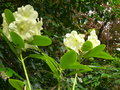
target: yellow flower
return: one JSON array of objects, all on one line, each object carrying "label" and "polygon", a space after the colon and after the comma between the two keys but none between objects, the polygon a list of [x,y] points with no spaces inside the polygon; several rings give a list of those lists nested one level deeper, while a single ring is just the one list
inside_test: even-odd
[{"label": "yellow flower", "polygon": [[[14,17],[15,17],[15,21],[14,21],[8,25],[5,19],[4,13],[3,15],[2,13],[3,19],[3,25],[2,23],[3,27],[3,31],[6,36],[7,36],[10,41],[11,41],[10,34],[11,31],[14,31],[15,32],[23,38],[23,40],[28,41],[32,39],[33,35],[41,35],[41,32],[40,32],[43,28],[42,29],[43,22],[42,24],[42,19],[39,21],[37,10],[36,12],[31,5],[25,5],[27,6],[23,6],[19,8],[18,9],[17,11],[13,13]],[[30,48],[31,46],[26,43],[25,48]]]},{"label": "yellow flower", "polygon": [[70,48],[77,52],[79,55],[79,51],[81,51],[81,48],[84,42],[85,42],[84,38],[84,34],[77,34],[77,32],[76,31],[72,31],[71,33],[66,34],[65,38],[64,39],[64,44],[65,46]]},{"label": "yellow flower", "polygon": [[[67,33],[64,39],[64,45],[69,48],[73,50],[79,54],[79,53],[83,51],[81,49],[82,47],[85,42],[84,37],[86,36],[83,34],[79,34],[75,31],[70,32],[72,33]],[[99,41],[95,31],[95,29],[93,29],[90,33],[89,37],[88,35],[88,40],[93,44],[93,48],[99,45],[100,45],[100,41]]]},{"label": "yellow flower", "polygon": [[97,37],[96,32],[94,28],[90,33],[89,37],[88,35],[88,40],[92,42],[93,46],[93,48],[99,45],[100,45],[100,41],[98,39],[98,35]]},{"label": "yellow flower", "polygon": [[32,38],[34,34],[35,35],[41,35],[40,29],[41,31],[42,28],[40,27],[42,27],[40,23],[41,22],[34,22],[30,20],[18,20],[20,21],[15,21],[9,25],[9,30],[12,31],[13,31],[20,35],[24,40],[28,40]]},{"label": "yellow flower", "polygon": [[30,5],[25,5],[27,6],[23,6],[19,8],[18,9],[16,12],[14,12],[15,19],[17,20],[26,19],[30,19],[34,20],[38,18],[38,14],[37,11],[35,11],[33,7]]}]

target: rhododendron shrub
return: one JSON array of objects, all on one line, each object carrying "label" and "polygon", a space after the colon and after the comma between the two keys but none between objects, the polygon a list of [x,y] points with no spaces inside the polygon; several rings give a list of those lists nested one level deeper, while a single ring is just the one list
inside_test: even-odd
[{"label": "rhododendron shrub", "polygon": [[[93,70],[93,67],[99,67],[97,66],[85,65],[80,62],[84,60],[85,59],[94,58],[94,57],[106,59],[114,59],[114,58],[104,51],[105,47],[105,45],[101,44],[100,43],[96,34],[95,29],[91,29],[91,31],[88,36],[87,40],[85,40],[85,34],[79,34],[75,31],[70,32],[72,33],[67,33],[63,41],[64,44],[68,50],[63,56],[62,55],[59,61],[60,63],[56,62],[59,60],[56,60],[40,50],[38,47],[39,46],[47,46],[51,44],[52,42],[50,38],[43,35],[41,33],[43,23],[42,22],[42,18],[40,19],[38,18],[38,14],[31,5],[28,5],[18,8],[18,10],[12,13],[10,10],[6,9],[2,15],[3,17],[3,23],[2,25],[3,27],[1,31],[1,35],[5,40],[10,47],[11,49],[17,57],[18,59],[21,63],[23,67],[26,78],[26,81],[22,82],[24,81],[14,79],[10,79],[12,78],[12,76],[10,77],[9,82],[12,86],[18,90],[32,90],[32,86],[30,83],[29,76],[27,73],[26,67],[24,61],[28,58],[35,58],[39,59],[44,60],[51,70],[53,75],[58,81],[58,90],[62,89],[61,88],[61,83],[63,79],[64,81],[64,74],[63,74],[66,69],[70,69],[71,72],[68,74],[71,75],[75,74],[75,77],[74,82],[72,88],[72,90],[75,90],[75,85],[77,81],[77,74],[79,73],[91,71]],[[27,56],[24,56],[23,58],[22,52],[23,50],[26,51],[26,49],[30,49],[28,48],[37,50],[37,54],[36,52]]]}]

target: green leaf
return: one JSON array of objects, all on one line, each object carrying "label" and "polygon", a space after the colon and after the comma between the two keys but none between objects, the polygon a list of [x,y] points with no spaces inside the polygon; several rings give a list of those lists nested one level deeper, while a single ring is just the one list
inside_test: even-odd
[{"label": "green leaf", "polygon": [[20,75],[10,68],[6,68],[6,70],[10,72],[20,79],[23,80],[23,79]]},{"label": "green leaf", "polygon": [[81,50],[84,51],[88,51],[93,48],[93,46],[91,42],[90,41],[86,41],[82,46]]},{"label": "green leaf", "polygon": [[44,59],[44,56],[39,54],[30,54],[28,57],[40,59]]},{"label": "green leaf", "polygon": [[22,80],[24,79],[13,70],[10,68],[3,67],[5,68],[0,68],[0,72],[5,71],[3,72],[7,72],[5,73],[10,77],[12,77],[13,74],[20,79]]},{"label": "green leaf", "polygon": [[84,58],[88,58],[96,56],[98,54],[105,49],[105,45],[104,44],[100,44],[102,45],[99,45],[96,47],[87,52],[84,56]]},{"label": "green leaf", "polygon": [[25,47],[24,40],[16,33],[12,31],[11,33],[10,31],[10,35],[12,40],[14,44],[20,48],[24,48]]},{"label": "green leaf", "polygon": [[50,38],[45,36],[36,35],[32,37],[34,38],[33,39],[30,43],[30,44],[40,46],[47,46],[51,44],[52,42]]},{"label": "green leaf", "polygon": [[71,65],[73,65],[76,61],[77,63],[77,55],[75,51],[71,50],[67,52],[61,57],[60,62],[61,69],[62,68],[64,69]]},{"label": "green leaf", "polygon": [[45,60],[45,61],[52,71],[57,78],[58,78],[59,74],[58,73],[58,69],[57,71],[58,67],[58,66],[54,59],[51,57],[50,57],[47,55],[43,53],[41,54],[43,55],[37,54],[31,54],[27,57],[30,57],[40,59]]},{"label": "green leaf", "polygon": [[111,55],[105,52],[101,51],[101,52],[94,56],[94,57],[106,59],[114,59]]},{"label": "green leaf", "polygon": [[5,9],[4,11],[6,22],[7,20],[8,26],[11,22],[15,21],[14,15],[13,14],[9,9]]},{"label": "green leaf", "polygon": [[54,59],[43,53],[42,53],[44,57],[45,58],[41,58],[46,61],[47,64],[50,68],[56,77],[58,78],[59,74],[58,73],[58,66]]},{"label": "green leaf", "polygon": [[6,75],[10,77],[14,76],[12,75],[14,74],[10,71],[6,71]]},{"label": "green leaf", "polygon": [[19,80],[14,79],[10,79],[8,80],[11,85],[16,89],[19,90],[23,90],[25,84],[23,84],[25,83]]},{"label": "green leaf", "polygon": [[67,66],[66,69],[76,69],[87,70],[90,71],[88,70],[92,70],[92,69],[85,65],[81,64],[80,64],[77,62],[72,65]]},{"label": "green leaf", "polygon": [[[91,67],[90,69],[84,69],[86,68],[83,69],[70,72],[67,76],[69,76],[73,75],[77,73],[81,73],[85,72],[92,71]],[[85,64],[85,66],[86,66],[86,65]],[[87,65],[87,67],[88,67],[88,66]]]},{"label": "green leaf", "polygon": [[89,65],[88,64],[89,67],[95,69],[93,68],[98,69],[106,69],[106,67],[99,66]]},{"label": "green leaf", "polygon": [[18,56],[18,52],[16,50],[13,46],[5,35],[4,36],[3,30],[0,29],[0,31],[2,34],[3,38],[7,43],[12,51],[16,56]]}]

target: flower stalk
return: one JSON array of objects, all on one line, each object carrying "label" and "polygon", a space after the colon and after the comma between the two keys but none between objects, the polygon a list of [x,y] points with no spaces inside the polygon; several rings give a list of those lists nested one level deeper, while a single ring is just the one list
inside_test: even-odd
[{"label": "flower stalk", "polygon": [[75,86],[77,81],[77,78],[78,76],[76,72],[75,76],[73,86],[72,90],[75,90]]},{"label": "flower stalk", "polygon": [[26,68],[23,57],[22,58],[22,54],[20,57],[20,60],[22,64],[26,78],[29,90],[32,90],[31,87],[29,79]]}]

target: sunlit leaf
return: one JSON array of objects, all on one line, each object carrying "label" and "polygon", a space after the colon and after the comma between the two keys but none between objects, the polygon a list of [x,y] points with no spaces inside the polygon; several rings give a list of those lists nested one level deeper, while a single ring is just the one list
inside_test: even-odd
[{"label": "sunlit leaf", "polygon": [[13,42],[16,46],[20,48],[24,48],[25,47],[24,40],[16,33],[12,31],[11,33],[10,31],[10,35]]},{"label": "sunlit leaf", "polygon": [[100,45],[94,48],[87,52],[84,56],[84,58],[88,58],[96,56],[98,54],[105,49],[105,45],[103,44]]},{"label": "sunlit leaf", "polygon": [[60,62],[61,69],[62,68],[64,69],[67,68],[67,66],[73,65],[77,60],[77,53],[75,51],[71,50],[67,52],[61,57]]},{"label": "sunlit leaf", "polygon": [[73,64],[65,67],[67,68],[65,69],[77,69],[86,70],[90,71],[88,70],[93,70],[91,68],[86,65],[80,64],[77,62]]},{"label": "sunlit leaf", "polygon": [[45,36],[36,35],[32,37],[34,38],[33,39],[30,43],[30,44],[40,46],[47,46],[51,44],[52,42],[50,38]]},{"label": "sunlit leaf", "polygon": [[107,53],[102,51],[103,52],[101,52],[94,56],[94,57],[106,59],[114,59],[111,55]]},{"label": "sunlit leaf", "polygon": [[25,84],[23,84],[25,83],[19,80],[14,79],[10,79],[8,80],[11,85],[16,89],[19,90],[23,90]]},{"label": "sunlit leaf", "polygon": [[9,24],[14,21],[15,21],[14,15],[13,14],[9,9],[5,9],[4,11],[5,17],[6,20],[8,24]]},{"label": "sunlit leaf", "polygon": [[90,41],[86,41],[83,45],[81,49],[83,50],[81,51],[88,51],[93,48],[93,46],[91,42]]},{"label": "sunlit leaf", "polygon": [[30,54],[28,57],[40,59],[44,59],[44,56],[39,54]]}]

